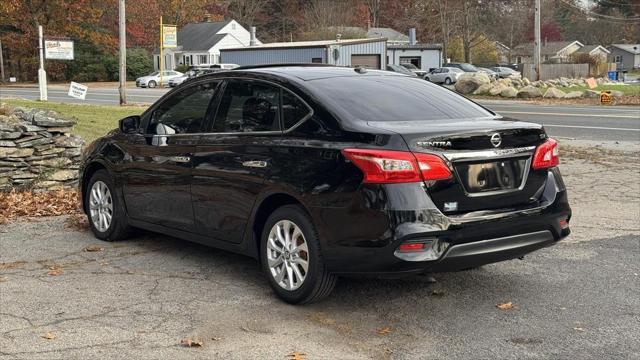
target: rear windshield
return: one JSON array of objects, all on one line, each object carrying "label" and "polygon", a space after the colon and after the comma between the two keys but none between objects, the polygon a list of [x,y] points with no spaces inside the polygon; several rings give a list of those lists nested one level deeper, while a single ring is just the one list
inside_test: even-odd
[{"label": "rear windshield", "polygon": [[494,117],[495,115],[478,105],[451,91],[421,79],[412,78],[401,76],[364,76],[360,77],[339,77],[311,80],[313,87],[320,91],[319,95],[327,98],[331,103],[337,107],[339,112],[357,120],[372,121],[400,121],[462,119]]}]

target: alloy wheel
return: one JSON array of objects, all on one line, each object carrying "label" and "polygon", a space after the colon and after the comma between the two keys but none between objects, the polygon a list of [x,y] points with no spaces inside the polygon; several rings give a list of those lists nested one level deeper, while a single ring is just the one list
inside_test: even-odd
[{"label": "alloy wheel", "polygon": [[298,289],[303,283],[308,273],[309,261],[309,256],[307,242],[301,229],[294,222],[287,220],[281,220],[272,227],[269,233],[267,243],[267,261],[270,272],[276,283],[285,290],[292,291]]},{"label": "alloy wheel", "polygon": [[106,232],[111,225],[113,214],[113,199],[110,191],[107,185],[102,181],[96,181],[92,186],[89,199],[89,206],[91,219],[94,226],[99,232]]}]

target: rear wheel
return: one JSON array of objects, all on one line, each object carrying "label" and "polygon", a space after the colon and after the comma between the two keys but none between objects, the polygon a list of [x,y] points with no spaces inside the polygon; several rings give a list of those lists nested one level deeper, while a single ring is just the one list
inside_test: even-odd
[{"label": "rear wheel", "polygon": [[99,170],[93,174],[87,186],[83,197],[87,211],[88,221],[92,231],[97,238],[102,240],[109,241],[121,240],[127,237],[130,232],[130,228],[127,223],[125,212],[115,192],[112,180],[106,170]]},{"label": "rear wheel", "polygon": [[151,88],[155,88],[157,85],[158,84],[154,81],[152,80],[148,82],[148,87]]},{"label": "rear wheel", "polygon": [[427,75],[426,77],[425,75],[424,80],[429,81],[431,81],[429,77]]},{"label": "rear wheel", "polygon": [[336,284],[336,276],[326,270],[321,254],[318,235],[311,219],[302,207],[295,205],[286,205],[275,210],[266,221],[261,238],[261,259],[263,270],[266,274],[272,287],[277,295],[286,302],[293,304],[311,303],[322,299],[330,294]]},{"label": "rear wheel", "polygon": [[451,85],[452,82],[450,78],[447,77],[444,82],[446,85]]}]

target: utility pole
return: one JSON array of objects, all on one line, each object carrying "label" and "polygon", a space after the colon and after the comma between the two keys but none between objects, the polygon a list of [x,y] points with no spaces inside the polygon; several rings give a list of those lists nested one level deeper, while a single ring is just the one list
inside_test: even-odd
[{"label": "utility pole", "polygon": [[540,22],[541,4],[541,0],[535,0],[535,17],[534,34],[535,38],[534,47],[534,64],[536,75],[536,80],[540,80],[540,73],[541,67],[540,63],[541,57],[541,35]]},{"label": "utility pole", "polygon": [[38,76],[40,96],[40,101],[47,101],[48,97],[47,96],[47,85],[46,72],[44,69],[44,48],[43,33],[43,29],[41,25],[38,26],[39,40],[38,46],[40,58],[40,66],[38,72]]},{"label": "utility pole", "polygon": [[0,82],[4,82],[5,80],[4,64],[3,59],[3,52],[1,40],[0,41]]},{"label": "utility pole", "polygon": [[160,20],[160,47],[159,68],[159,75],[160,87],[162,87],[163,78],[164,62],[163,46],[164,44],[164,35],[163,31],[164,29],[163,22],[163,18],[161,15]]},{"label": "utility pole", "polygon": [[125,6],[125,0],[119,0],[119,50],[120,54],[119,63],[119,83],[120,105],[124,105],[127,103],[126,96],[126,29]]}]

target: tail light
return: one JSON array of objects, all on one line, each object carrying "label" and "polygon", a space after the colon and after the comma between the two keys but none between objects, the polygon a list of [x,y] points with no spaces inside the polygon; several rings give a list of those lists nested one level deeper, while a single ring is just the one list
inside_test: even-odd
[{"label": "tail light", "polygon": [[357,166],[364,174],[364,183],[400,183],[417,182],[429,180],[441,180],[450,178],[452,174],[445,162],[437,155],[400,151],[362,149],[342,149],[343,155]]},{"label": "tail light", "polygon": [[558,144],[556,140],[550,138],[545,142],[538,146],[535,152],[532,165],[533,169],[543,169],[553,167],[559,165],[559,153]]}]

